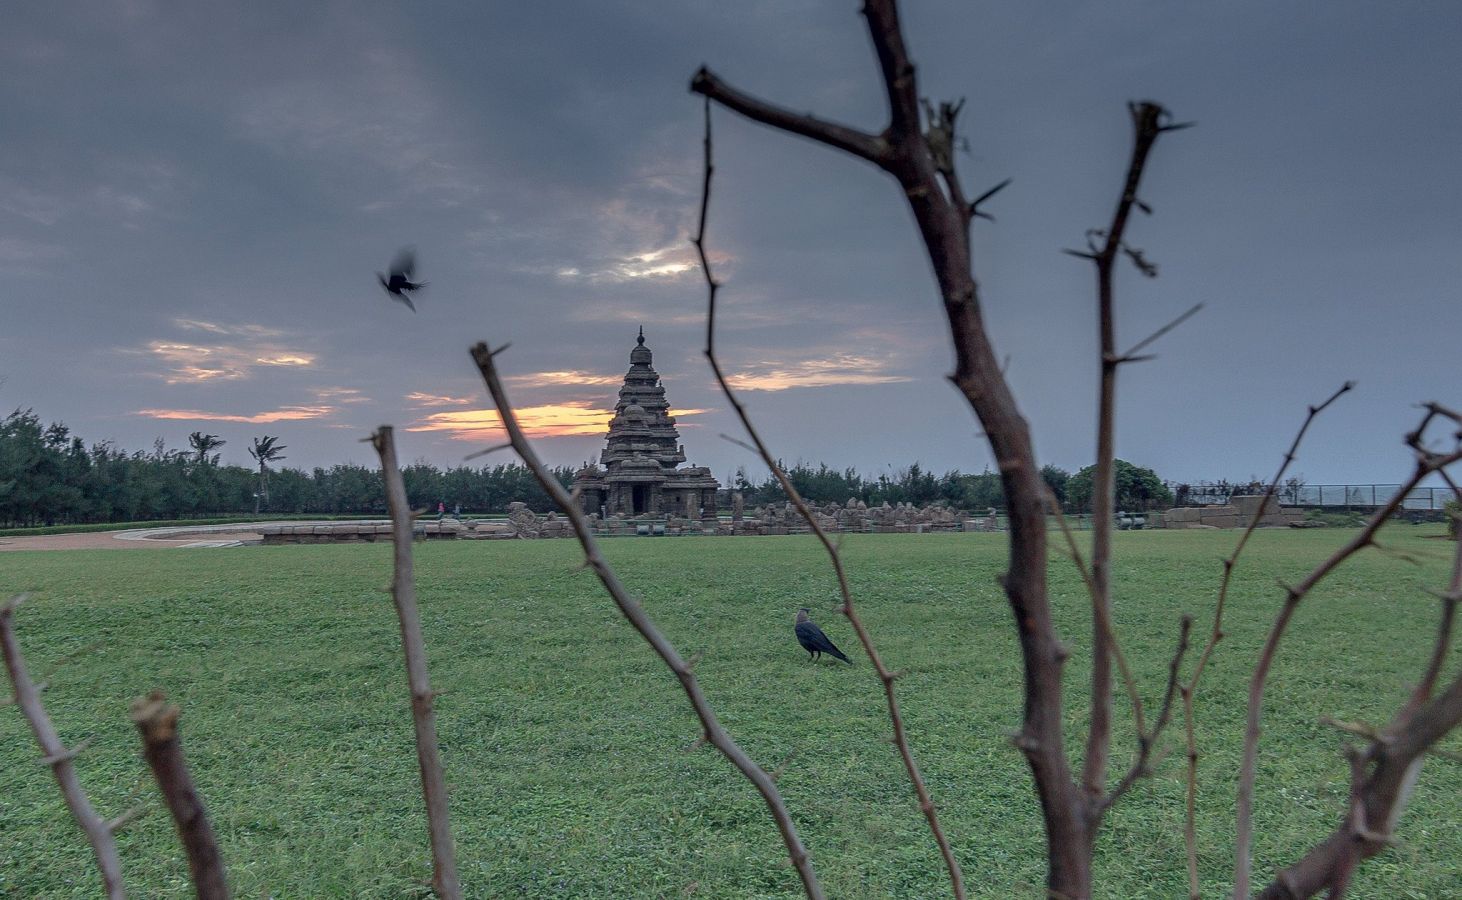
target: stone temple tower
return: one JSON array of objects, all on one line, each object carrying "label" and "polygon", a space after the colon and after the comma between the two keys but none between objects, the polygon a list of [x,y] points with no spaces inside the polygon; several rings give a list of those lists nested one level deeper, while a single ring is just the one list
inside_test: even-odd
[{"label": "stone temple tower", "polygon": [[652,351],[648,348],[641,328],[609,427],[606,446],[599,458],[604,467],[590,466],[577,473],[574,484],[585,512],[616,516],[716,518],[716,492],[719,486],[708,468],[691,466],[676,468],[687,459],[659,377],[652,364]]}]

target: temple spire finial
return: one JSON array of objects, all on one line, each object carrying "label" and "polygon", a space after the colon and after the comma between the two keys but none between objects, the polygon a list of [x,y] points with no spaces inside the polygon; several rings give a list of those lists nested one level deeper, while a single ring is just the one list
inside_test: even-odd
[{"label": "temple spire finial", "polygon": [[637,344],[642,346],[645,342],[643,330],[643,326],[640,326],[638,335]]}]

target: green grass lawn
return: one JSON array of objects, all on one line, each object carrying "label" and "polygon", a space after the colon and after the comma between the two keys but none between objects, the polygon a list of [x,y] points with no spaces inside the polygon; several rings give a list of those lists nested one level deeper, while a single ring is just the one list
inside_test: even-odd
[{"label": "green grass lawn", "polygon": [[[115,815],[142,796],[157,807],[126,706],[155,687],[182,704],[184,745],[214,822],[237,897],[422,897],[430,866],[396,621],[388,595],[389,545],[343,545],[133,553],[107,551],[13,552],[0,559],[0,594],[35,591],[16,619],[35,676],[66,654],[99,640],[101,646],[54,671],[46,701],[65,742],[97,736],[77,766],[102,815]],[[419,543],[417,573],[445,761],[462,879],[471,897],[792,897],[798,883],[757,793],[712,749],[690,750],[698,728],[675,680],[622,619],[568,541]],[[833,578],[811,538],[610,540],[605,552],[683,653],[706,652],[697,670],[726,727],[766,768],[789,762],[780,785],[830,897],[928,897],[946,892],[941,866],[892,746],[880,686],[834,607]],[[1040,897],[1045,849],[1027,767],[1005,737],[1019,725],[1021,671],[1011,617],[994,581],[1004,562],[1003,535],[849,536],[845,551],[860,609],[891,666],[911,671],[899,684],[911,738],[974,896]],[[1383,722],[1424,666],[1438,607],[1422,588],[1443,586],[1452,547],[1432,527],[1397,526],[1390,543],[1422,559],[1420,566],[1372,550],[1336,575],[1303,607],[1272,675],[1256,806],[1256,873],[1287,862],[1335,825],[1347,795],[1340,736],[1317,724],[1320,715]],[[1209,670],[1197,715],[1202,747],[1200,849],[1206,896],[1221,897],[1228,881],[1246,678],[1281,595],[1274,579],[1295,579],[1350,534],[1346,531],[1259,531],[1235,578],[1228,632]],[[1116,621],[1148,702],[1157,703],[1181,612],[1192,611],[1206,637],[1222,556],[1237,532],[1157,532],[1117,534]],[[84,838],[72,824],[18,710],[0,707],[0,897],[95,897],[100,886]],[[1098,895],[1113,898],[1170,898],[1185,895],[1182,752],[1175,752],[1111,814],[1099,844]],[[1399,847],[1362,867],[1352,897],[1462,897],[1462,765],[1431,759],[1401,826]],[[138,897],[191,897],[184,860],[160,808],[118,835],[129,886]],[[1069,736],[1083,729],[1090,624],[1085,595],[1070,563],[1052,561],[1052,594],[1062,634],[1076,649],[1067,670]],[[805,605],[858,664],[809,665],[790,628],[796,607]],[[1122,695],[1114,761],[1125,765],[1133,742]]]}]

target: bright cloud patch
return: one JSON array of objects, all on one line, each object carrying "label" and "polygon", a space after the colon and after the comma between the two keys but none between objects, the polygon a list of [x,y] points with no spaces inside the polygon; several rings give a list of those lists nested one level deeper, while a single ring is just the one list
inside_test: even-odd
[{"label": "bright cloud patch", "polygon": [[[554,270],[554,276],[565,281],[584,281],[595,284],[610,283],[622,283],[651,280],[673,280],[698,271],[699,263],[694,251],[682,244],[678,244],[610,259],[592,266],[567,266]],[[713,266],[730,258],[712,253]]]},{"label": "bright cloud patch", "polygon": [[[523,430],[530,436],[559,436],[604,434],[614,412],[593,407],[589,403],[569,402],[569,403],[517,408],[516,413]],[[474,409],[433,413],[405,430],[415,432],[446,432],[453,440],[474,441],[501,439],[503,435],[502,420],[497,410]]]},{"label": "bright cloud patch", "polygon": [[727,380],[733,388],[750,391],[779,391],[797,388],[824,387],[842,385],[862,385],[905,382],[912,380],[909,376],[887,374],[888,363],[881,359],[844,354],[840,354],[830,358],[803,360],[785,364],[768,362],[730,375]]},{"label": "bright cloud patch", "polygon": [[613,376],[599,375],[576,370],[565,370],[533,373],[508,377],[508,381],[516,386],[533,387],[563,385],[573,386],[586,385],[614,385],[622,382],[622,376]]},{"label": "bright cloud patch", "polygon": [[163,381],[169,384],[238,380],[249,377],[257,367],[309,367],[317,360],[313,354],[260,344],[252,345],[200,344],[166,341],[151,341],[146,346],[146,351],[168,365]]},{"label": "bright cloud patch", "polygon": [[146,409],[137,411],[135,414],[157,419],[230,422],[252,424],[265,424],[278,422],[319,419],[335,412],[335,408],[330,406],[287,406],[274,410],[248,415],[226,414],[192,410]]},{"label": "bright cloud patch", "polygon": [[149,355],[165,364],[164,381],[169,384],[191,384],[245,379],[259,368],[314,366],[317,358],[315,354],[290,347],[271,339],[282,336],[282,332],[262,326],[249,324],[229,325],[182,318],[173,319],[173,325],[184,331],[203,332],[211,337],[207,341],[184,340],[155,340],[147,343],[139,352]]},{"label": "bright cloud patch", "polygon": [[[520,425],[529,436],[546,437],[584,435],[604,435],[614,411],[596,408],[588,402],[572,402],[519,408],[515,411]],[[405,429],[414,432],[446,432],[453,440],[474,441],[501,440],[504,436],[501,417],[497,410],[476,409],[433,413]],[[668,414],[674,417],[699,415],[709,411],[704,409],[669,409]]]},{"label": "bright cloud patch", "polygon": [[370,402],[370,398],[364,396],[359,389],[338,387],[322,387],[314,389],[313,393],[317,400],[329,402],[336,402],[349,404]]},{"label": "bright cloud patch", "polygon": [[172,323],[179,328],[186,330],[204,331],[209,333],[221,335],[256,337],[275,337],[282,336],[285,332],[263,326],[252,324],[231,324],[227,325],[198,320],[183,318],[174,318]]},{"label": "bright cloud patch", "polygon": [[406,395],[406,399],[421,407],[433,407],[465,405],[474,401],[475,397],[455,397],[444,395],[435,395],[422,392],[413,392]]}]

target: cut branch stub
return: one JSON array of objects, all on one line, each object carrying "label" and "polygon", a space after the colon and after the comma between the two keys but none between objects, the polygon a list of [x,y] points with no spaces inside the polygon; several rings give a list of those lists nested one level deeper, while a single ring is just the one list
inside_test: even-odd
[{"label": "cut branch stub", "polygon": [[392,519],[393,563],[392,594],[402,641],[415,735],[418,763],[427,815],[433,863],[433,889],[439,897],[456,900],[462,896],[450,826],[448,795],[435,727],[434,694],[430,686],[429,669],[416,598],[412,544],[414,537],[412,520],[416,514],[411,510],[394,445],[393,428],[382,425],[372,436],[372,442],[379,455],[389,511]]},{"label": "cut branch stub", "polygon": [[143,752],[170,812],[187,858],[191,877],[199,900],[225,900],[229,896],[222,859],[204,805],[195,788],[183,754],[178,734],[179,707],[168,704],[160,690],[133,703],[131,714],[142,738]]}]

